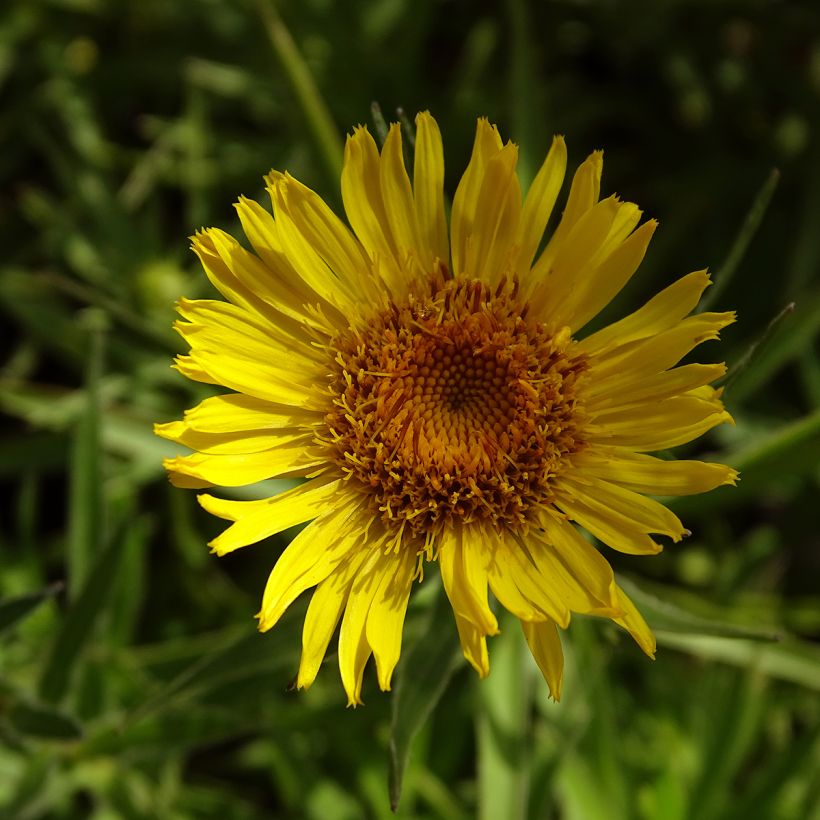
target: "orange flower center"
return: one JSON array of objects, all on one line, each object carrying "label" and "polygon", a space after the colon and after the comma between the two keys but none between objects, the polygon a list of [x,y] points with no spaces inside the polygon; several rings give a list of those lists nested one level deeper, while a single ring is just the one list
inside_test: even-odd
[{"label": "orange flower center", "polygon": [[579,435],[580,410],[576,401],[576,380],[586,368],[585,358],[569,354],[572,343],[567,332],[557,334],[545,325],[526,319],[526,306],[517,297],[517,283],[503,282],[494,292],[476,280],[433,279],[428,292],[377,314],[364,330],[351,330],[334,339],[335,371],[330,387],[334,409],[326,416],[327,432],[321,439],[332,450],[334,462],[371,497],[383,522],[390,527],[405,526],[428,539],[450,520],[458,517],[466,524],[479,518],[525,531],[532,508],[551,503],[551,484],[570,455],[584,445]]}]

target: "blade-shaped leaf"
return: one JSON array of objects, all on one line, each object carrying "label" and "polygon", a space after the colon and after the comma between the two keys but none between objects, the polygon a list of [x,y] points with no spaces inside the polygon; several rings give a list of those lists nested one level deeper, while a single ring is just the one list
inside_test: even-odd
[{"label": "blade-shaped leaf", "polygon": [[425,632],[408,653],[403,663],[393,697],[391,735],[389,746],[389,791],[391,806],[395,812],[400,799],[404,774],[408,761],[410,747],[414,737],[430,716],[441,697],[461,657],[454,628],[450,627],[452,616],[448,602],[443,590],[438,591]]},{"label": "blade-shaped leaf", "polygon": [[0,634],[9,629],[32,612],[44,602],[60,592],[63,587],[62,582],[56,582],[39,591],[11,598],[0,600]]}]

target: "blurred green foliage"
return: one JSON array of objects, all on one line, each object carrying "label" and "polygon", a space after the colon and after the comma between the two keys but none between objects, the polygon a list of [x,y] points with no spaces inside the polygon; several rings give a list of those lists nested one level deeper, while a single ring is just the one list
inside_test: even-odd
[{"label": "blurred green foliage", "polygon": [[[812,2],[468,2],[464,0],[310,0],[272,5],[241,0],[6,0],[0,12],[0,311],[5,328],[0,371],[0,563],[0,816],[12,818],[350,818],[391,816],[386,784],[390,754],[404,777],[401,817],[603,819],[820,818],[820,547],[817,510],[820,479],[820,20]],[[662,646],[654,665],[606,625],[579,619],[568,632],[565,701],[553,704],[512,628],[491,643],[494,674],[481,684],[453,656],[454,628],[429,629],[437,589],[427,583],[411,604],[398,692],[384,696],[368,677],[364,709],[346,710],[335,670],[328,668],[308,693],[288,692],[299,649],[299,606],[271,634],[258,636],[250,619],[283,537],[216,562],[204,546],[217,529],[188,493],[168,488],[159,463],[173,448],[150,434],[152,421],[172,419],[206,393],[168,368],[179,345],[170,329],[175,299],[209,293],[184,237],[205,224],[239,231],[230,205],[240,193],[259,197],[268,168],[287,169],[338,205],[334,152],[346,128],[369,119],[373,99],[386,111],[430,109],[442,125],[451,194],[467,160],[476,116],[486,115],[521,145],[522,175],[529,176],[555,133],[566,133],[573,164],[594,148],[606,147],[605,189],[640,203],[662,226],[640,273],[606,315],[616,315],[685,272],[708,265],[716,274],[716,309],[738,308],[741,319],[708,354],[737,364],[725,397],[738,422],[687,453],[710,451],[743,471],[742,485],[676,503],[694,537],[653,560],[615,556],[616,569],[629,575]]]}]

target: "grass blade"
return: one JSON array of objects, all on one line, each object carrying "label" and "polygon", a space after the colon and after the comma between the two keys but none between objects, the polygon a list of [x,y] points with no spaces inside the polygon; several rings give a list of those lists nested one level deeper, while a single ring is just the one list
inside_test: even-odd
[{"label": "grass blade", "polygon": [[39,591],[12,598],[0,600],[0,634],[8,630],[31,613],[44,602],[60,592],[64,586],[62,582],[56,582]]},{"label": "grass blade", "polygon": [[389,795],[392,809],[396,812],[401,796],[404,773],[408,762],[410,747],[414,737],[430,716],[444,692],[451,677],[461,658],[454,630],[441,627],[452,620],[449,604],[442,589],[436,597],[425,632],[409,652],[403,664],[399,678],[393,694],[391,735],[389,745]]}]

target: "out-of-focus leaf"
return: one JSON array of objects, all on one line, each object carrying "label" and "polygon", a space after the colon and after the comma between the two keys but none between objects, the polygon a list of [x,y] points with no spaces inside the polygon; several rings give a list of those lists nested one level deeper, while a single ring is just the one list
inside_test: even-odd
[{"label": "out-of-focus leaf", "polygon": [[797,684],[820,692],[820,648],[815,645],[793,639],[786,639],[779,643],[764,643],[744,639],[717,637],[664,631],[658,630],[658,641],[663,645],[701,657],[741,667],[750,667],[774,678]]},{"label": "out-of-focus leaf", "polygon": [[632,599],[653,629],[673,633],[743,639],[767,642],[778,641],[780,636],[770,630],[751,628],[734,624],[729,621],[701,615],[687,610],[680,603],[680,597],[676,596],[676,602],[667,599],[663,600],[656,594],[647,591],[630,579],[619,577],[617,582]]},{"label": "out-of-focus leaf", "polygon": [[12,598],[0,600],[0,634],[9,629],[32,612],[41,604],[61,591],[63,587],[63,582],[57,582],[39,591]]},{"label": "out-of-focus leaf", "polygon": [[77,720],[64,712],[53,708],[47,705],[22,702],[17,702],[10,709],[7,716],[10,723],[17,732],[27,736],[51,740],[76,740],[82,737],[82,728]]},{"label": "out-of-focus leaf", "polygon": [[530,767],[529,737],[533,675],[523,636],[514,618],[505,617],[501,634],[493,640],[492,674],[482,683],[479,690],[481,707],[477,720],[479,791],[479,817],[485,820],[501,817],[511,820],[527,817]]},{"label": "out-of-focus leaf", "polygon": [[61,626],[55,637],[40,679],[39,690],[42,700],[52,703],[60,702],[67,689],[73,672],[82,650],[91,636],[93,627],[105,604],[119,570],[122,554],[121,542],[125,525],[124,523],[110,543],[98,556],[76,600],[71,603]]},{"label": "out-of-focus leaf", "polygon": [[399,672],[398,681],[393,694],[391,734],[389,745],[389,792],[391,806],[395,812],[400,800],[404,775],[413,738],[429,717],[440,699],[461,657],[454,628],[448,628],[453,620],[444,590],[439,590],[432,608],[426,630],[408,653]]},{"label": "out-of-focus leaf", "polygon": [[100,382],[102,374],[105,325],[105,315],[97,309],[88,309],[83,318],[90,340],[85,379],[85,399],[83,411],[73,432],[73,441],[69,480],[69,521],[67,538],[68,590],[70,601],[76,599],[86,580],[90,567],[102,546],[103,508],[100,439]]},{"label": "out-of-focus leaf", "polygon": [[236,680],[276,673],[283,673],[283,689],[285,680],[284,673],[295,667],[297,658],[299,618],[292,612],[288,617],[278,624],[276,629],[263,636],[244,627],[238,635],[234,632],[227,642],[198,658],[170,681],[161,685],[156,692],[127,716],[126,723],[131,724],[150,716],[163,713],[185,702],[204,697],[209,693]]},{"label": "out-of-focus leaf", "polygon": [[728,285],[738,268],[745,255],[751,241],[759,228],[780,179],[780,171],[775,168],[770,172],[755,198],[735,239],[725,260],[715,276],[715,284],[709,290],[701,301],[699,310],[707,310],[715,304]]}]

